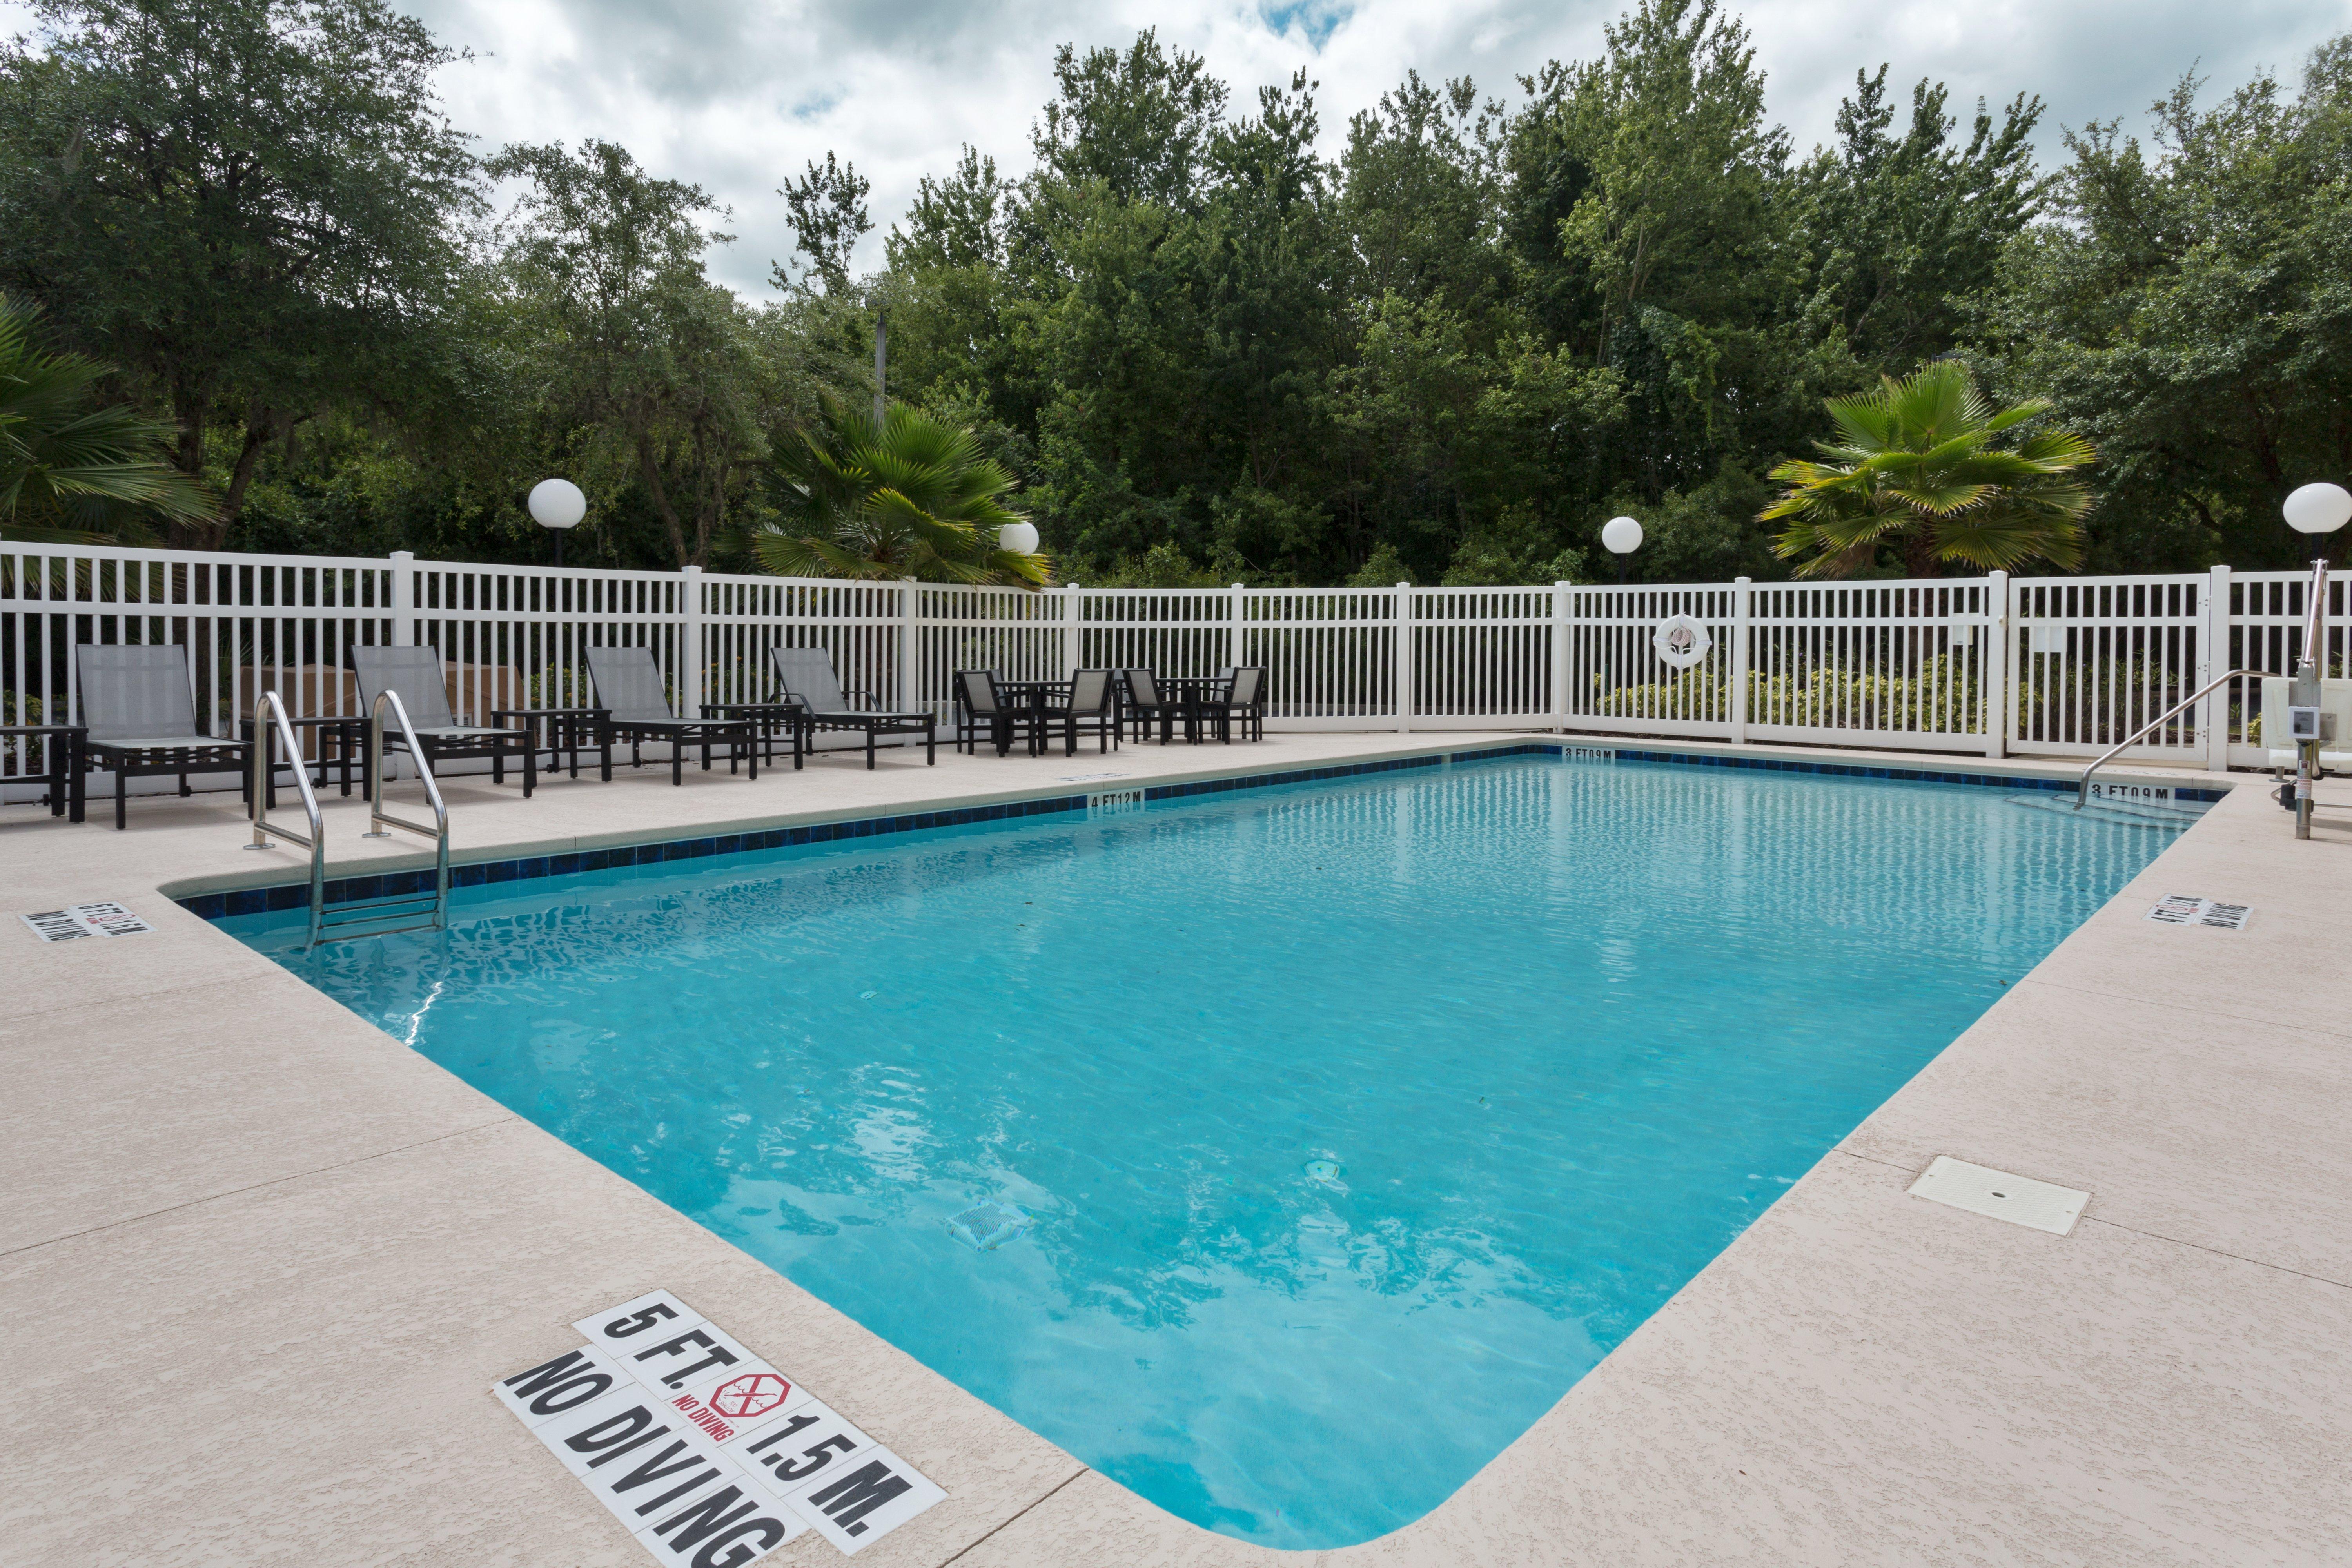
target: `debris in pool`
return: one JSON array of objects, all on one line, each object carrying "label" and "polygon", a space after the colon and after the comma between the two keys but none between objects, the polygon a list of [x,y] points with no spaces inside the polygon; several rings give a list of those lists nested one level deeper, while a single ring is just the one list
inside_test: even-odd
[{"label": "debris in pool", "polygon": [[860,999],[874,999],[878,994],[877,991],[869,990],[860,993]]},{"label": "debris in pool", "polygon": [[979,1251],[992,1251],[1026,1234],[1032,1224],[1031,1216],[1015,1206],[989,1201],[973,1206],[951,1217],[946,1226],[950,1235]]},{"label": "debris in pool", "polygon": [[1336,1161],[1326,1159],[1316,1159],[1307,1162],[1303,1168],[1304,1172],[1311,1180],[1328,1184],[1337,1183],[1341,1168]]}]

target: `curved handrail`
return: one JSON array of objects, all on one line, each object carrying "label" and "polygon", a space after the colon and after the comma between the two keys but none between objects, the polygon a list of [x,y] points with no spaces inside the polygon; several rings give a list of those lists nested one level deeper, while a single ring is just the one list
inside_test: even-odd
[{"label": "curved handrail", "polygon": [[2265,679],[2275,679],[2266,672],[2241,668],[2232,670],[2210,681],[2105,752],[2084,771],[2078,783],[2077,797],[2074,809],[2080,811],[2087,799],[2087,788],[2093,774],[2114,757],[2161,726],[2219,687],[2241,676],[2253,675]]},{"label": "curved handrail", "polygon": [[[323,829],[321,810],[306,771],[299,744],[278,691],[265,689],[256,703],[250,769],[250,816],[253,837],[247,848],[271,848],[270,833],[310,849],[310,915],[305,951],[320,941],[324,899]],[[267,813],[272,720],[276,735],[283,740],[310,826],[309,837],[268,821]]]},{"label": "curved handrail", "polygon": [[[370,710],[369,771],[370,837],[389,837],[380,830],[388,826],[436,839],[436,889],[433,929],[446,929],[450,878],[450,849],[447,809],[427,759],[397,692],[388,689],[379,692]],[[430,828],[386,814],[383,809],[384,707],[389,703],[434,812],[436,825]]]}]

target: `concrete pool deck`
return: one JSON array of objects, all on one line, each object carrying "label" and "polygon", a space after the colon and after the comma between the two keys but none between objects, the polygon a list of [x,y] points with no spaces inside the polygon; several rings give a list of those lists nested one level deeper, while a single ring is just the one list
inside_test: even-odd
[{"label": "concrete pool deck", "polygon": [[[640,1563],[645,1553],[488,1394],[490,1383],[576,1344],[573,1319],[657,1287],[680,1295],[941,1484],[949,1499],[860,1554],[873,1564],[1612,1564],[1643,1563],[2318,1563],[2352,1552],[2352,787],[2330,783],[2315,839],[2301,844],[2256,777],[2132,768],[2119,776],[2236,789],[1847,1139],[1517,1442],[1430,1516],[1363,1547],[1280,1554],[1198,1531],[1126,1491],[159,894],[299,879],[301,851],[244,852],[234,795],[133,799],[129,833],[0,807],[0,915],[116,898],[157,927],[152,935],[47,945],[5,919],[0,1154],[0,1375],[9,1391],[0,1563]],[[1474,749],[1546,736],[1276,734],[1261,744],[1008,759],[887,754],[875,773],[840,755],[749,780],[666,770],[549,783],[530,803],[478,778],[447,781],[458,858],[508,858],[767,826]],[[2091,1192],[2081,1224],[2062,1238],[1910,1196],[1906,1189],[1937,1154]],[[2080,764],[1571,737],[1573,743],[2068,778]],[[331,863],[414,864],[416,841],[362,842],[363,806],[325,796]],[[2163,927],[2141,917],[2172,892],[2252,905],[2245,931]],[[814,1531],[763,1561],[832,1561]]]}]

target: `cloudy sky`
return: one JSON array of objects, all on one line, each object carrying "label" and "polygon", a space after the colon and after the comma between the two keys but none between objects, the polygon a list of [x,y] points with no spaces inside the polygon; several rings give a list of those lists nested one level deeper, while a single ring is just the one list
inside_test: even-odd
[{"label": "cloudy sky", "polygon": [[[765,292],[770,267],[792,244],[776,188],[833,148],[870,178],[876,227],[856,258],[863,268],[880,265],[880,235],[904,209],[920,174],[942,171],[967,141],[1014,174],[1028,167],[1028,130],[1049,92],[1052,51],[1058,43],[1125,46],[1144,26],[1205,57],[1239,107],[1301,66],[1318,82],[1326,146],[1335,151],[1348,118],[1414,68],[1432,80],[1467,74],[1491,93],[1548,59],[1590,58],[1624,0],[1233,0],[1184,7],[1106,0],[404,0],[448,42],[475,57],[447,69],[443,88],[453,119],[489,148],[514,140],[598,136],[623,142],[652,170],[702,184],[732,207],[736,243],[713,257],[715,274],[749,295]],[[2049,103],[2045,151],[2055,151],[2055,127],[2121,116],[2139,126],[2147,105],[2192,66],[2221,90],[2270,66],[2292,80],[2311,47],[2352,26],[2352,0],[1751,0],[1742,8],[1769,80],[1771,110],[1803,148],[1823,139],[1856,68],[1887,62],[1903,88],[1924,75],[1949,82],[1956,107],[2028,90]]]}]

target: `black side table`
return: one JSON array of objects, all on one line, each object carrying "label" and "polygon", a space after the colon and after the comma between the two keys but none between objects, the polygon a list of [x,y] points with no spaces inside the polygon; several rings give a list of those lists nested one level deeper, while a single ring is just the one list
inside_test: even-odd
[{"label": "black side table", "polygon": [[[362,791],[368,788],[366,749],[367,719],[349,714],[288,718],[289,725],[296,730],[312,729],[320,732],[319,756],[312,760],[318,768],[317,785],[324,789],[331,763],[339,769],[340,794],[346,798],[352,795],[353,762],[359,763]],[[280,764],[275,754],[276,734],[274,725],[269,735],[262,738],[265,743],[265,773],[272,795],[266,804],[274,808],[275,771]],[[248,742],[256,741],[256,718],[248,714],[240,719],[239,738]],[[299,767],[310,764],[304,758],[289,758],[284,765]],[[324,750],[329,738],[334,740],[336,755],[331,760]]]},{"label": "black side table", "polygon": [[0,736],[43,739],[47,764],[47,801],[53,816],[69,814],[69,819],[77,824],[85,820],[85,780],[81,763],[82,742],[87,731],[85,726],[37,724],[31,725],[0,726]]},{"label": "black side table", "polygon": [[813,728],[808,709],[802,703],[783,702],[702,704],[699,711],[706,718],[723,720],[748,720],[755,725],[763,748],[762,760],[772,761],[774,734],[781,726],[790,736],[793,763],[796,771],[802,770],[805,750],[813,743]]},{"label": "black side table", "polygon": [[[494,709],[490,716],[494,725],[504,727],[509,720],[521,719],[520,728],[531,736],[532,748],[548,751],[551,767],[559,753],[569,753],[568,776],[576,780],[579,775],[579,754],[582,747],[603,745],[609,772],[609,739],[600,741],[599,724],[608,711],[601,706]],[[541,726],[544,725],[544,742],[542,746]]]}]

